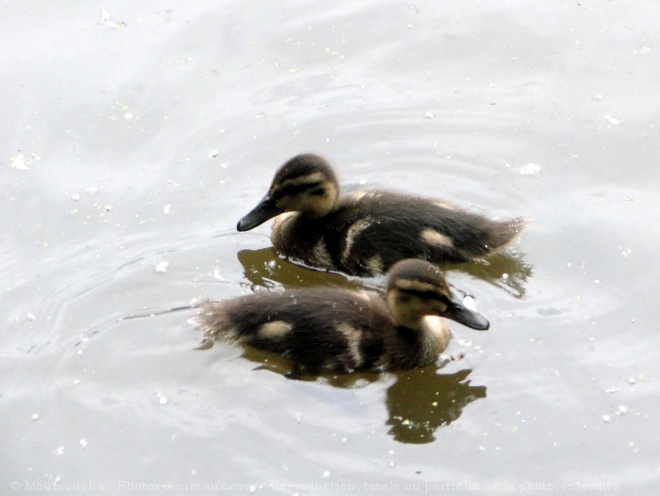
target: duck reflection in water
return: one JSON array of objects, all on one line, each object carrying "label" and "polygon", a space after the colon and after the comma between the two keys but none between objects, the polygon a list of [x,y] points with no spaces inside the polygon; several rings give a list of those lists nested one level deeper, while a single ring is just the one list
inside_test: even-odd
[{"label": "duck reflection in water", "polygon": [[[470,403],[487,396],[487,386],[473,386],[468,378],[473,370],[467,369],[449,373],[441,373],[443,367],[447,364],[446,360],[426,367],[386,374],[396,380],[385,391],[385,402],[388,412],[388,417],[385,423],[389,428],[388,433],[395,441],[407,444],[426,444],[434,441],[436,429],[447,426],[459,418]],[[307,376],[300,379],[304,381],[312,381],[348,390],[364,388],[383,379],[383,374],[372,372],[349,374],[326,374],[319,376]],[[256,370],[267,370],[286,376],[290,366],[286,361],[265,352],[246,347],[243,357],[257,364]]]},{"label": "duck reflection in water", "polygon": [[[485,318],[455,300],[443,276],[433,264],[417,259],[408,259],[395,264],[388,274],[385,297],[337,288],[292,289],[286,292],[264,292],[223,301],[205,300],[198,305],[199,312],[190,321],[206,331],[205,347],[210,347],[215,339],[225,340],[245,346],[246,354],[257,361],[263,360],[263,367],[282,372],[288,377],[296,379],[319,378],[336,386],[346,387],[378,378],[381,372],[395,373],[397,380],[387,391],[390,431],[400,442],[431,442],[436,429],[458,417],[463,407],[483,391],[464,383],[465,374],[451,376],[437,375],[438,356],[446,349],[452,334],[441,319],[447,317],[475,330],[486,330],[490,325]],[[258,351],[269,353],[260,357]]]},{"label": "duck reflection in water", "polygon": [[397,374],[397,381],[388,389],[386,401],[389,414],[387,425],[391,426],[389,432],[398,442],[413,444],[424,444],[435,440],[434,434],[437,429],[448,425],[459,418],[466,406],[475,400],[486,397],[486,386],[472,386],[467,378],[472,370],[466,369],[450,374],[438,374],[434,366],[421,369],[410,370]]},{"label": "duck reflection in water", "polygon": [[[238,252],[237,257],[244,269],[245,278],[250,281],[252,289],[276,287],[280,285],[287,288],[306,287],[326,285],[351,289],[368,289],[379,290],[381,278],[366,279],[333,272],[311,269],[280,257],[273,247],[254,250],[245,249]],[[525,261],[524,253],[509,251],[494,254],[479,260],[447,266],[443,270],[462,272],[500,288],[516,298],[525,297],[527,280],[533,275],[532,266]]]}]

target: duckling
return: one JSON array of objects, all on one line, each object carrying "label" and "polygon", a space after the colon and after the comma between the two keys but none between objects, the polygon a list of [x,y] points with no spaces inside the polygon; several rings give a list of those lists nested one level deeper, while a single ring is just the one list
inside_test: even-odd
[{"label": "duckling", "polygon": [[437,264],[464,262],[501,248],[512,242],[523,230],[527,222],[524,218],[494,220],[436,201],[415,196],[377,190],[357,192],[340,198],[337,178],[330,164],[322,157],[312,154],[302,154],[292,158],[278,170],[266,195],[237,225],[237,231],[248,231],[276,216],[271,235],[271,241],[278,252],[286,257],[296,259],[310,266],[362,276],[371,276],[387,272],[394,263],[405,258],[421,258]]},{"label": "duckling", "polygon": [[488,329],[489,323],[485,318],[454,300],[448,284],[436,266],[418,259],[408,259],[396,263],[389,272],[385,297],[339,288],[315,288],[291,290],[280,293],[258,293],[223,301],[207,300],[199,304],[200,312],[189,321],[207,332],[207,345],[212,345],[212,338],[241,343],[282,356],[295,364],[289,377],[327,372],[349,373],[354,371],[411,369],[431,364],[447,346],[452,334],[440,317],[447,317],[479,331]]}]

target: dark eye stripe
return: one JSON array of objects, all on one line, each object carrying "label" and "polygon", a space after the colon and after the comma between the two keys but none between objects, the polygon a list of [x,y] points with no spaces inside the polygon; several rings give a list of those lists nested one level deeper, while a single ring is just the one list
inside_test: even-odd
[{"label": "dark eye stripe", "polygon": [[442,301],[448,305],[450,301],[448,297],[442,294],[437,293],[432,291],[427,291],[407,289],[398,289],[403,293],[423,299],[429,300],[434,299]]},{"label": "dark eye stripe", "polygon": [[[307,190],[319,187],[322,184],[321,181],[314,181],[316,182],[305,183],[294,185],[288,186],[278,191],[276,195],[280,197],[288,195],[295,195]],[[313,194],[318,194],[320,193],[313,192]]]}]

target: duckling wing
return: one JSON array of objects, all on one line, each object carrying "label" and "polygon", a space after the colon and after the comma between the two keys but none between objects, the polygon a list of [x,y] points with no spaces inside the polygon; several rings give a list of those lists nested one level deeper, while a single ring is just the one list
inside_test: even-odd
[{"label": "duckling wing", "polygon": [[514,219],[503,221],[494,221],[480,215],[418,197],[382,192],[372,192],[357,198],[347,198],[326,221],[326,231],[325,236],[328,252],[336,254],[336,263],[343,270],[360,275],[386,272],[396,261],[407,258],[422,258],[437,264],[463,262],[477,256],[481,256],[505,244],[521,231],[524,226],[524,219]]}]

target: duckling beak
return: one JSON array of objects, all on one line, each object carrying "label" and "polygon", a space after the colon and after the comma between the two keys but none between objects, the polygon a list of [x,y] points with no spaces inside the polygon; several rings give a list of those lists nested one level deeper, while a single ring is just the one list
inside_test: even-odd
[{"label": "duckling beak", "polygon": [[467,308],[462,304],[452,300],[444,313],[443,311],[442,316],[456,321],[466,326],[476,330],[487,330],[489,327],[489,321],[481,315]]},{"label": "duckling beak", "polygon": [[241,232],[250,230],[260,225],[270,219],[282,213],[282,211],[276,204],[274,200],[270,195],[266,195],[251,211],[238,221],[237,230]]}]

